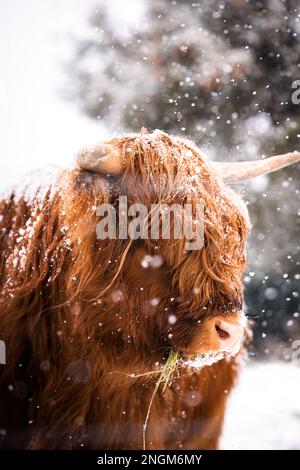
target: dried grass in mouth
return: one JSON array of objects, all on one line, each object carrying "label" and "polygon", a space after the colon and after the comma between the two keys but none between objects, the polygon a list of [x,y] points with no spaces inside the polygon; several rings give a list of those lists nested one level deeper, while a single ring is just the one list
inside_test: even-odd
[{"label": "dried grass in mouth", "polygon": [[174,350],[170,350],[168,358],[163,368],[157,381],[153,392],[150,401],[148,408],[147,413],[143,427],[143,450],[146,450],[146,434],[152,406],[156,395],[158,391],[161,384],[163,385],[162,393],[164,393],[167,387],[170,383],[172,379],[174,373],[177,368],[180,358],[180,356],[178,352]]}]

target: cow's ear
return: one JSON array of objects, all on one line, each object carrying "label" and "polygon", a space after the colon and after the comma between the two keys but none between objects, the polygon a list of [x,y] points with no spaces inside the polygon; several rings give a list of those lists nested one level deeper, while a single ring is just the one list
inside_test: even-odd
[{"label": "cow's ear", "polygon": [[118,148],[110,144],[100,143],[99,145],[89,146],[85,147],[80,150],[76,156],[76,162],[79,168],[97,173],[104,174],[109,174],[116,175],[122,173],[123,164],[123,160],[122,155]]},{"label": "cow's ear", "polygon": [[235,162],[213,162],[213,165],[225,183],[233,183],[247,180],[276,171],[289,165],[300,161],[300,152],[294,152],[275,156],[262,160]]}]

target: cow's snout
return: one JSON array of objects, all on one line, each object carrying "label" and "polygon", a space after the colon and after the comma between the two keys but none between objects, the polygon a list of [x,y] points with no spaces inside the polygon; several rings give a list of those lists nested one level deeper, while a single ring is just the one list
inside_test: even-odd
[{"label": "cow's snout", "polygon": [[216,319],[215,324],[215,334],[217,335],[219,344],[219,350],[224,352],[233,353],[241,343],[243,337],[244,331],[244,327],[239,319],[232,322],[227,321],[223,319]]},{"label": "cow's snout", "polygon": [[241,312],[227,316],[220,315],[206,320],[205,319],[200,323],[198,332],[194,336],[190,345],[186,348],[184,352],[189,355],[202,354],[216,354],[222,352],[232,354],[236,354],[239,350],[242,344],[246,323],[246,319],[243,313],[239,313]]}]

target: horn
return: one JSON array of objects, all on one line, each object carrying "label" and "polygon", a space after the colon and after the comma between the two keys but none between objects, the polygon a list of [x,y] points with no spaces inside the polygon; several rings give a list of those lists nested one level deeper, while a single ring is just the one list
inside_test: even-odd
[{"label": "horn", "polygon": [[233,183],[250,179],[276,171],[289,165],[300,161],[300,152],[296,151],[267,158],[262,160],[235,162],[213,162],[213,165],[222,178],[227,183]]},{"label": "horn", "polygon": [[107,174],[112,174],[114,175],[122,173],[122,159],[121,155],[117,149],[110,144],[103,143],[98,145],[92,146],[88,146],[81,149],[76,156],[76,162],[78,166],[82,169],[98,173]]}]

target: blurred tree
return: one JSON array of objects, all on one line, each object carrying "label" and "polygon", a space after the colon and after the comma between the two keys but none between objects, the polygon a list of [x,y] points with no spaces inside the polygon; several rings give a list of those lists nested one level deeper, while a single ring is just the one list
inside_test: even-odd
[{"label": "blurred tree", "polygon": [[[300,9],[299,0],[204,0],[200,2],[160,0],[146,0],[138,26],[125,28],[117,22],[103,1],[90,17],[91,35],[76,45],[76,57],[72,65],[72,97],[76,96],[83,111],[91,117],[102,121],[115,131],[138,131],[143,126],[153,129],[158,128],[174,133],[189,136],[218,160],[259,158],[264,153],[270,155],[299,148],[300,130],[300,105],[292,103],[292,82],[300,77]],[[264,292],[264,277],[269,275],[278,288],[284,275],[299,280],[299,190],[297,186],[300,168],[293,167],[270,177],[257,178],[246,188],[238,188],[246,194],[254,227],[249,245],[250,270],[254,273],[255,279],[249,278],[259,289],[259,293]],[[286,310],[290,308],[287,300]]]},{"label": "blurred tree", "polygon": [[272,138],[272,146],[268,143],[267,151],[272,153],[282,140],[289,140],[289,145],[296,144],[299,133],[299,107],[291,102],[292,83],[299,75],[300,44],[298,37],[300,26],[300,9],[297,0],[264,0],[260,1],[232,0],[225,2],[217,0],[203,0],[199,2],[160,0],[147,0],[144,16],[137,27],[122,34],[103,1],[91,17],[92,36],[78,45],[75,66],[77,80],[75,86],[83,110],[92,117],[106,121],[116,129],[139,130],[143,125],[152,128],[158,127],[167,131],[190,135],[199,142],[222,151],[223,155],[234,149],[250,157],[256,156],[267,136]]}]

